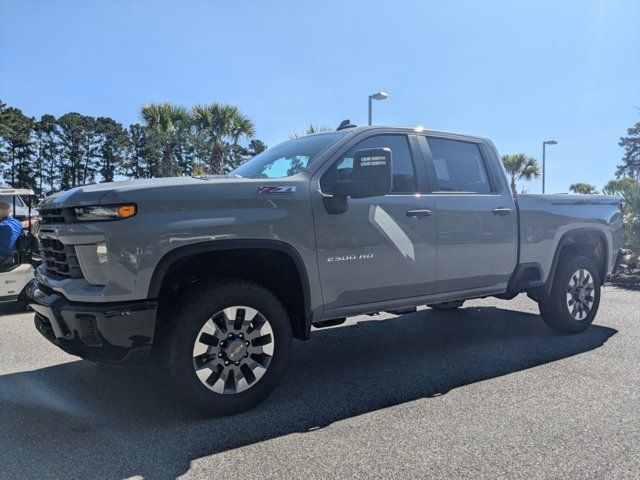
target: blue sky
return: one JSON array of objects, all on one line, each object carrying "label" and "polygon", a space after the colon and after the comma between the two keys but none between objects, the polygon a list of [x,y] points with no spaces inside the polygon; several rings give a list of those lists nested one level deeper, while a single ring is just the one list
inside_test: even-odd
[{"label": "blue sky", "polygon": [[[616,141],[640,116],[640,7],[639,1],[396,1],[392,2],[234,1],[58,1],[0,0],[0,99],[30,115],[61,114],[71,111],[112,117],[127,125],[138,120],[139,107],[145,102],[168,101],[186,105],[216,101],[236,104],[256,122],[258,138],[271,145],[312,122],[333,127],[346,117],[360,125],[367,121],[367,95],[384,88],[390,98],[374,104],[374,123],[423,126],[491,137],[501,153],[523,152],[541,159],[541,141],[552,138],[560,142],[547,151],[547,192],[563,192],[575,181],[587,181],[600,187],[613,175],[623,153]],[[540,181],[528,184],[531,193],[540,191]]]}]

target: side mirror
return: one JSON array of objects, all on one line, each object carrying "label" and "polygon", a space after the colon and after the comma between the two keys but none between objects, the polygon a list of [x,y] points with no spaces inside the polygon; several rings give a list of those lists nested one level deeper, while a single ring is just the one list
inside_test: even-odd
[{"label": "side mirror", "polygon": [[331,214],[340,214],[346,212],[348,208],[347,197],[358,198],[363,198],[387,195],[391,191],[392,179],[392,153],[390,148],[359,149],[354,154],[352,171],[347,178],[336,180],[333,184],[333,190],[332,195],[326,196],[323,200],[327,212]]},{"label": "side mirror", "polygon": [[392,173],[392,153],[389,148],[360,149],[354,153],[353,164],[353,169],[349,179],[338,180],[334,183],[333,190],[333,195],[345,197],[350,196],[353,198],[363,198],[387,195],[391,191]]}]

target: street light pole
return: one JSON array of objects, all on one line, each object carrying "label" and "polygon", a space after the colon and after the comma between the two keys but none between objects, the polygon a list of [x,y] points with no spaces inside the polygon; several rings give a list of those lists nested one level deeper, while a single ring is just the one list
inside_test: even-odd
[{"label": "street light pole", "polygon": [[545,191],[545,180],[546,160],[546,142],[543,142],[543,157],[542,162],[543,160],[542,177],[542,192],[544,195]]},{"label": "street light pole", "polygon": [[372,100],[385,100],[388,96],[387,92],[381,91],[374,94],[368,96],[368,125],[371,126],[372,124]]},{"label": "street light pole", "polygon": [[550,141],[543,141],[543,156],[542,177],[542,192],[544,195],[545,191],[545,184],[546,162],[546,145],[556,145],[558,141],[552,140],[548,140]]}]

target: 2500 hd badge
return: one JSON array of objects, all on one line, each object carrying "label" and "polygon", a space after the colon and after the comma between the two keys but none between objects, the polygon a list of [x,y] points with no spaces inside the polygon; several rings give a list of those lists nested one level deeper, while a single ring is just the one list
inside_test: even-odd
[{"label": "2500 hd badge", "polygon": [[341,262],[359,260],[365,260],[372,259],[375,255],[372,253],[365,254],[357,254],[359,255],[354,254],[341,256],[336,256],[328,257],[327,260],[328,263],[335,262]]}]

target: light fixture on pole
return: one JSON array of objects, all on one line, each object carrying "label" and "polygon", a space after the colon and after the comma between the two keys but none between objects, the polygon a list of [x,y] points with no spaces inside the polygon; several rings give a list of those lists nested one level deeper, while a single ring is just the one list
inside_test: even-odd
[{"label": "light fixture on pole", "polygon": [[548,141],[544,141],[543,144],[543,156],[542,177],[542,192],[544,195],[545,191],[545,178],[546,156],[546,145],[556,145],[558,142],[554,140],[550,140]]},{"label": "light fixture on pole", "polygon": [[388,95],[385,91],[381,91],[376,93],[368,96],[368,125],[372,125],[372,100],[385,100],[388,96]]}]

